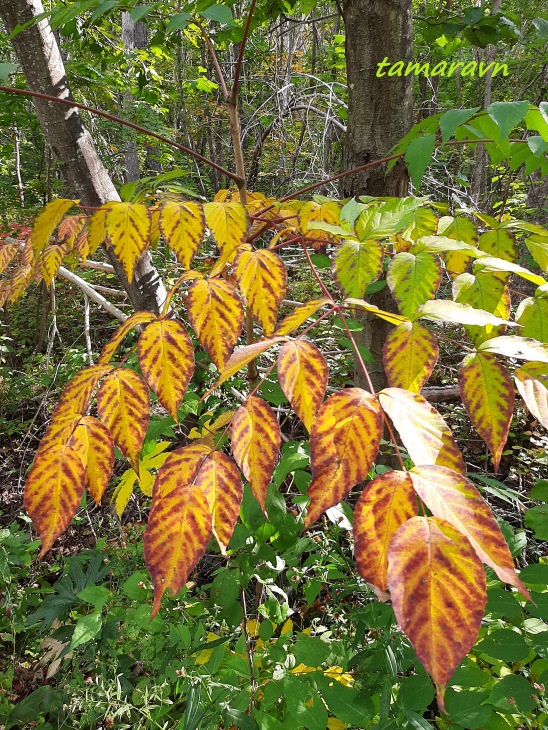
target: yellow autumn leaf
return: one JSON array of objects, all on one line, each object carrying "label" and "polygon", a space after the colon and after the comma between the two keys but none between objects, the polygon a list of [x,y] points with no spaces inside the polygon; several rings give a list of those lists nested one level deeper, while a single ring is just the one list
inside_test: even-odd
[{"label": "yellow autumn leaf", "polygon": [[121,264],[130,284],[133,279],[135,266],[148,247],[150,241],[151,227],[151,218],[149,210],[143,205],[136,203],[113,202],[108,204],[109,208],[105,220],[106,237],[109,244]]}]

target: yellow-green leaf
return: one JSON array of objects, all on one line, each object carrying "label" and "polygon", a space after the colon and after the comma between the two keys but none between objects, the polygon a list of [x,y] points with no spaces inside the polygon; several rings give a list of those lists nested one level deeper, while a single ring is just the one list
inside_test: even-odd
[{"label": "yellow-green leaf", "polygon": [[333,258],[332,267],[333,276],[344,296],[362,299],[369,284],[375,281],[383,274],[384,247],[379,241],[369,239],[361,242],[355,241],[344,241],[338,248]]},{"label": "yellow-green leaf", "polygon": [[137,351],[139,363],[142,372],[151,389],[157,394],[160,402],[177,422],[178,410],[194,371],[194,348],[191,340],[185,328],[181,322],[172,320],[158,320],[149,324],[139,338]]},{"label": "yellow-green leaf", "polygon": [[343,305],[354,307],[358,309],[362,309],[373,314],[386,321],[394,325],[398,325],[409,321],[407,317],[390,312],[379,309],[376,305],[372,305],[361,299],[349,298],[344,301]]},{"label": "yellow-green leaf", "polygon": [[135,371],[119,368],[110,373],[103,381],[97,393],[97,409],[99,417],[110,431],[117,446],[124,455],[132,464],[138,472],[139,456],[148,426],[150,415],[150,401],[148,388],[144,380]]},{"label": "yellow-green leaf", "polygon": [[465,474],[465,467],[463,458],[448,426],[438,411],[421,396],[399,388],[385,388],[378,394],[382,408],[390,418],[398,432],[404,446],[415,464],[436,464],[445,466]]},{"label": "yellow-green leaf", "polygon": [[437,517],[420,517],[416,516],[404,523],[393,538],[389,551],[388,584],[397,621],[410,640],[420,661],[437,685],[439,709],[444,709],[443,698],[445,690],[455,670],[475,643],[483,618],[487,597],[485,573],[481,562],[465,536],[447,522]]},{"label": "yellow-green leaf", "polygon": [[222,554],[226,556],[226,550],[238,518],[243,494],[243,488],[241,476],[237,467],[227,455],[220,451],[214,451],[208,455],[201,467],[196,479],[196,483],[203,491],[208,502],[212,517],[213,533],[219,545]]},{"label": "yellow-green leaf", "polygon": [[62,219],[65,213],[74,205],[78,204],[79,200],[58,199],[48,203],[36,218],[31,235],[33,251],[36,257],[48,244],[51,236],[53,232]]},{"label": "yellow-green leaf", "polygon": [[288,341],[283,345],[278,356],[277,367],[280,385],[286,397],[302,422],[310,432],[316,412],[323,400],[328,380],[328,369],[326,361],[319,349],[313,344],[305,340]]},{"label": "yellow-green leaf", "polygon": [[408,520],[418,514],[417,500],[409,473],[401,471],[389,471],[377,477],[365,487],[355,506],[353,527],[355,559],[358,572],[363,579],[380,590],[386,592],[387,588],[388,553],[391,541],[398,529]]},{"label": "yellow-green leaf", "polygon": [[156,319],[155,315],[147,311],[139,311],[132,315],[120,325],[108,343],[104,346],[98,361],[99,364],[108,363],[111,359],[119,345],[122,341],[132,329],[140,325],[149,323]]},{"label": "yellow-green leaf", "polygon": [[521,325],[520,335],[529,338],[533,338],[545,344],[548,343],[548,298],[538,297],[529,297],[521,301],[516,313],[516,322]]},{"label": "yellow-green leaf", "polygon": [[[335,201],[328,201],[321,203],[317,203],[313,201],[306,201],[299,209],[298,213],[299,229],[304,234],[319,241],[327,241],[334,240],[333,234],[323,230],[314,228],[314,222],[318,222],[335,225],[339,224],[341,207],[339,203]],[[319,243],[313,243],[313,247],[318,247]]]},{"label": "yellow-green leaf", "polygon": [[506,368],[490,353],[471,353],[465,357],[460,366],[458,378],[461,396],[470,420],[488,447],[493,457],[495,473],[497,472],[503,450],[508,436],[514,408],[514,392],[511,378]]},{"label": "yellow-green leaf", "polygon": [[105,220],[105,224],[107,240],[120,263],[130,284],[133,280],[135,266],[149,245],[151,228],[151,218],[149,210],[143,205],[137,203],[111,202]]},{"label": "yellow-green leaf", "polygon": [[390,331],[387,336],[383,348],[383,364],[390,387],[402,388],[418,394],[424,385],[428,381],[437,361],[439,353],[439,348],[436,336],[432,332],[419,322],[408,322],[399,325]]},{"label": "yellow-green leaf", "polygon": [[304,323],[323,306],[330,303],[327,298],[323,297],[317,299],[309,300],[306,304],[296,307],[294,311],[285,317],[275,330],[274,335],[286,335],[290,334],[300,327]]},{"label": "yellow-green leaf", "polygon": [[232,422],[232,452],[236,462],[251,485],[252,492],[264,511],[267,491],[278,455],[281,441],[280,429],[274,411],[263,399],[252,396],[237,410]]},{"label": "yellow-green leaf", "polygon": [[508,232],[501,228],[487,231],[480,236],[478,244],[478,248],[489,255],[512,262],[517,261],[517,249],[516,244],[513,238]]},{"label": "yellow-green leaf", "polygon": [[99,246],[105,241],[106,233],[106,219],[107,215],[111,209],[111,204],[109,203],[102,206],[91,215],[87,223],[87,251],[88,255],[93,255]]},{"label": "yellow-green leaf", "polygon": [[548,365],[543,362],[529,362],[515,370],[514,375],[517,388],[527,407],[530,412],[544,427],[548,429]]},{"label": "yellow-green leaf", "polygon": [[197,203],[188,201],[182,202],[169,201],[161,205],[159,223],[161,232],[167,244],[175,253],[180,264],[186,269],[190,268],[192,259],[197,253],[205,233],[205,218],[203,206]]},{"label": "yellow-green leaf", "polygon": [[438,321],[442,321],[457,324],[481,326],[490,325],[496,325],[517,326],[515,323],[507,321],[484,310],[475,308],[467,304],[458,303],[448,300],[437,299],[428,301],[418,307],[415,314],[416,318],[423,318]]},{"label": "yellow-green leaf", "polygon": [[441,281],[442,271],[440,260],[436,255],[424,251],[417,254],[406,252],[399,253],[394,256],[389,266],[386,279],[392,295],[398,306],[400,313],[410,319],[416,319],[416,311],[418,307],[434,297]]},{"label": "yellow-green leaf", "polygon": [[516,574],[511,554],[505,539],[491,510],[474,485],[464,476],[444,467],[436,466],[418,466],[409,471],[415,490],[420,498],[435,516],[443,519],[450,523],[467,538],[480,559],[495,571],[499,579],[516,587],[525,598],[530,598],[528,591]]},{"label": "yellow-green leaf", "polygon": [[248,214],[244,206],[238,202],[212,202],[204,204],[205,220],[218,247],[222,254],[229,254],[237,249],[241,244],[245,242],[249,223]]},{"label": "yellow-green leaf", "polygon": [[540,268],[545,274],[548,273],[548,236],[530,236],[525,242],[526,245],[534,260]]},{"label": "yellow-green leaf", "polygon": [[241,251],[237,256],[234,262],[234,274],[253,316],[261,325],[266,335],[270,335],[274,329],[279,307],[286,293],[287,275],[285,265],[278,255],[266,249],[251,251]]},{"label": "yellow-green leaf", "polygon": [[305,528],[315,522],[322,513],[342,500],[352,488],[365,479],[377,455],[383,430],[382,412],[377,397],[359,388],[349,388],[337,392],[324,402],[318,411],[311,428],[310,440],[311,469],[313,478],[308,490],[310,501],[305,522]]},{"label": "yellow-green leaf", "polygon": [[[455,278],[453,282],[453,295],[456,302],[489,312],[504,320],[508,320],[511,309],[511,300],[506,282],[508,278],[508,274],[479,272],[474,275],[468,273],[464,273]],[[481,327],[467,325],[466,329],[473,342],[477,345],[492,337],[503,334],[506,329],[505,325],[487,324]]]},{"label": "yellow-green leaf", "polygon": [[216,388],[244,367],[250,362],[274,345],[286,341],[287,337],[281,337],[276,336],[258,341],[235,350],[226,363],[218,379],[212,388],[212,390]]},{"label": "yellow-green leaf", "polygon": [[47,449],[39,452],[28,475],[25,487],[24,504],[42,541],[41,557],[50,549],[53,543],[69,526],[80,505],[85,483],[85,467],[77,451],[66,445],[53,445]]},{"label": "yellow-green leaf", "polygon": [[541,286],[547,283],[545,279],[539,275],[533,273],[523,267],[511,262],[497,257],[485,256],[475,261],[473,269],[473,273],[475,274],[481,271],[494,272],[503,272],[514,273],[523,278],[539,286]]},{"label": "yellow-green leaf", "polygon": [[196,280],[189,289],[187,300],[187,312],[193,328],[197,335],[199,340],[219,370],[223,369],[238,340],[243,324],[244,314],[241,301],[233,287],[222,279]]},{"label": "yellow-green leaf", "polygon": [[507,357],[521,359],[535,362],[535,361],[548,363],[548,345],[541,343],[534,339],[520,336],[500,336],[488,340],[482,343],[477,349],[482,352],[489,352],[502,355]]}]

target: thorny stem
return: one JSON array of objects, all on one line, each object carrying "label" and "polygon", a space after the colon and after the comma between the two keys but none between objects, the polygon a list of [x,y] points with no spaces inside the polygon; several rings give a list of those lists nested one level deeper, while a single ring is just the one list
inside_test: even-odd
[{"label": "thorny stem", "polygon": [[0,92],[4,92],[39,98],[77,108],[91,113],[135,130],[150,137],[157,139],[162,142],[215,169],[232,180],[238,185],[242,184],[243,180],[236,174],[227,170],[221,166],[191,149],[184,146],[166,137],[134,123],[128,121],[116,116],[82,104],[70,99],[64,99],[45,94],[24,89],[13,88],[0,85]]},{"label": "thorny stem", "polygon": [[[362,357],[357,344],[346,322],[341,306],[336,303],[318,274],[309,253],[304,241],[302,241],[302,247],[305,253],[310,269],[324,294],[330,301],[340,317],[359,363],[366,378],[371,395],[375,395],[375,390],[370,377],[368,370]],[[396,455],[402,470],[405,471],[403,459],[400,451],[392,428],[387,416],[381,408],[383,419],[391,441],[395,449]]]}]

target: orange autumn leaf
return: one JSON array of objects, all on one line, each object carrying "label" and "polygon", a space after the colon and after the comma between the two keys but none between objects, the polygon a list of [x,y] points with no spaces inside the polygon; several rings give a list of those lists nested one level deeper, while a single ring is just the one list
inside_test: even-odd
[{"label": "orange autumn leaf", "polygon": [[31,519],[42,540],[41,557],[50,549],[54,542],[69,526],[80,505],[85,483],[85,466],[76,450],[67,445],[53,445],[39,452],[29,473],[25,486],[24,504]]},{"label": "orange autumn leaf", "polygon": [[388,558],[388,585],[397,622],[410,640],[419,659],[436,684],[440,709],[444,710],[443,695],[454,672],[476,641],[487,601],[486,578],[482,564],[466,537],[450,524],[439,517],[422,517],[416,516],[404,523],[398,530],[391,543]]},{"label": "orange autumn leaf", "polygon": [[357,501],[354,511],[353,533],[356,565],[359,575],[370,584],[385,592],[387,587],[388,554],[392,538],[400,527],[408,520],[418,514],[418,506],[412,480],[408,473],[403,471],[389,471],[378,476],[367,485]]},{"label": "orange autumn leaf", "polygon": [[194,371],[194,346],[183,324],[176,320],[157,320],[147,326],[139,339],[137,350],[139,363],[142,372],[151,389],[156,393],[160,402],[175,420],[178,421],[178,408],[183,398]]},{"label": "orange autumn leaf", "polygon": [[280,385],[286,397],[297,414],[308,430],[311,430],[315,414],[323,400],[328,380],[328,369],[326,361],[319,349],[313,343],[304,340],[287,341],[282,347],[278,357],[277,366]]},{"label": "orange autumn leaf", "polygon": [[232,420],[232,451],[236,462],[251,485],[252,492],[264,511],[265,507],[267,489],[270,482],[281,444],[281,436],[279,426],[274,411],[263,399],[251,396],[246,401],[237,411]]},{"label": "orange autumn leaf", "polygon": [[112,475],[115,461],[114,443],[109,429],[97,419],[91,416],[85,416],[80,421],[73,433],[68,443],[79,455],[85,466],[85,486],[95,502],[99,504]]},{"label": "orange autumn leaf", "polygon": [[400,324],[388,333],[383,348],[383,365],[390,386],[405,389],[418,394],[428,380],[436,364],[439,354],[439,348],[436,336],[420,322],[409,322]]},{"label": "orange autumn leaf", "polygon": [[148,388],[144,380],[132,370],[119,368],[111,372],[103,381],[97,393],[97,409],[100,420],[105,424],[111,433],[116,444],[125,457],[131,462],[134,469],[138,472],[139,457],[148,426],[150,415],[150,401]]},{"label": "orange autumn leaf", "polygon": [[377,455],[383,430],[382,412],[377,397],[359,388],[348,388],[332,395],[319,409],[312,425],[310,436],[311,469],[313,478],[308,490],[310,501],[305,522],[305,528],[315,522],[322,513],[342,500],[352,488],[365,479]]}]

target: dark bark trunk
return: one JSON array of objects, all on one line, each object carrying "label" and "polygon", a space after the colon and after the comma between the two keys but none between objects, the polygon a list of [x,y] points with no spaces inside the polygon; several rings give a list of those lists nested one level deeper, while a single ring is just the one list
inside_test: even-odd
[{"label": "dark bark trunk", "polygon": [[[378,64],[386,58],[392,63],[403,61],[405,65],[412,59],[412,0],[343,0],[342,7],[346,30],[346,60],[348,91],[348,121],[343,164],[347,170],[381,158],[404,136],[412,125],[413,107],[412,76],[377,76]],[[394,166],[387,176],[385,166],[378,166],[343,179],[341,192],[344,197],[362,195],[402,197],[408,195],[408,174],[402,162]],[[356,316],[363,325],[363,330],[358,334],[357,341],[371,351],[376,362],[368,368],[375,391],[387,386],[382,363],[382,347],[391,326],[386,322],[366,313],[360,313]],[[394,311],[394,303],[387,288],[369,299],[378,307]],[[360,367],[356,363],[354,381],[358,387],[367,388],[367,381]]]},{"label": "dark bark trunk", "polygon": [[[87,206],[99,206],[106,202],[119,200],[118,194],[96,151],[90,134],[83,124],[79,111],[54,102],[36,99],[35,107],[47,143],[53,151],[72,194]],[[56,40],[47,20],[41,20],[15,36],[12,41],[18,59],[26,78],[29,89],[61,98],[71,98],[70,91],[63,63]],[[111,252],[107,253],[135,309],[140,310],[144,309],[158,312],[166,296],[164,285],[153,265],[149,254],[145,254],[137,264],[133,282],[129,284],[120,264]],[[18,26],[24,24],[44,11],[41,0],[0,0],[0,15],[9,34]]]}]

